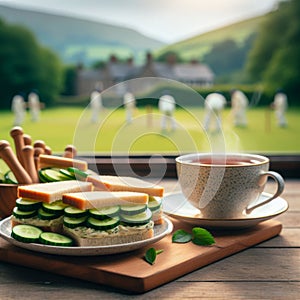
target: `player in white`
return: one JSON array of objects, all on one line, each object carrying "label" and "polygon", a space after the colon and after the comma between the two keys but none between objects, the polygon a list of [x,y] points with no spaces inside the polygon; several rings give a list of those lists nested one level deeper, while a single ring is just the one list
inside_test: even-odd
[{"label": "player in white", "polygon": [[278,126],[282,127],[286,127],[287,125],[287,121],[285,115],[288,105],[288,101],[287,96],[282,89],[278,89],[274,97],[274,101],[271,106],[275,111],[276,116],[277,118]]},{"label": "player in white", "polygon": [[162,114],[161,121],[161,129],[166,131],[167,127],[168,122],[172,130],[176,130],[176,121],[174,117],[174,113],[176,108],[176,103],[174,97],[169,94],[167,90],[162,97],[159,98],[158,106],[159,110]]},{"label": "player in white", "polygon": [[31,116],[31,120],[34,122],[38,121],[39,120],[40,110],[40,100],[38,94],[34,91],[33,91],[29,93],[28,98],[28,105]]},{"label": "player in white", "polygon": [[205,100],[205,108],[204,129],[207,131],[209,131],[212,122],[214,122],[216,131],[220,131],[222,127],[222,121],[221,114],[226,104],[226,99],[222,94],[218,92],[215,92],[208,95],[207,96]]},{"label": "player in white", "polygon": [[242,91],[238,90],[232,90],[231,93],[231,110],[233,118],[234,124],[236,126],[242,127],[246,127],[247,125],[247,118],[246,113],[248,106],[249,102],[247,97],[246,96]]},{"label": "player in white", "polygon": [[126,121],[128,124],[132,122],[133,114],[136,107],[136,103],[134,95],[129,91],[125,93],[123,99],[123,103],[126,113]]},{"label": "player in white", "polygon": [[14,125],[16,126],[21,126],[24,120],[26,109],[25,101],[23,96],[19,94],[18,94],[14,96],[12,100],[11,110],[13,111],[15,119],[14,120]]},{"label": "player in white", "polygon": [[99,120],[99,116],[101,111],[103,107],[102,102],[102,98],[100,90],[97,88],[93,90],[90,96],[90,107],[92,112],[91,121],[91,122],[95,123]]}]

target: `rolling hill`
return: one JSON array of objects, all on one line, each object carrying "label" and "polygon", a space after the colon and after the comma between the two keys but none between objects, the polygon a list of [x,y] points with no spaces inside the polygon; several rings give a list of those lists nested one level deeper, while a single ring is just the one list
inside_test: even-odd
[{"label": "rolling hill", "polygon": [[52,49],[59,54],[64,63],[74,63],[81,62],[88,64],[96,60],[106,60],[112,53],[123,59],[133,55],[136,61],[143,58],[145,51],[159,48],[163,46],[163,42],[150,38],[134,30],[128,28],[116,26],[104,23],[59,15],[16,8],[8,6],[0,5],[0,18],[9,23],[18,24],[26,27],[34,33],[40,43]]},{"label": "rolling hill", "polygon": [[155,52],[155,55],[158,56],[162,55],[167,52],[176,52],[182,59],[187,60],[195,59],[200,60],[211,50],[214,44],[219,43],[230,38],[239,44],[243,44],[243,43],[249,36],[257,31],[260,24],[265,18],[265,16],[259,16],[254,18],[249,19],[239,22],[202,34],[193,37],[164,47]]},{"label": "rolling hill", "polygon": [[[27,10],[6,6],[0,5],[0,18],[9,23],[20,24],[30,29],[41,43],[57,52],[65,64],[83,63],[88,66],[97,61],[106,61],[113,54],[122,59],[126,59],[130,57],[134,58],[135,63],[140,64],[144,63],[145,52],[151,50],[155,58],[163,57],[167,52],[175,52],[183,61],[196,60],[209,64],[215,72],[217,77],[217,82],[222,83],[232,80],[242,79],[243,67],[245,65],[247,54],[251,47],[254,39],[250,42],[248,38],[258,32],[259,26],[268,15],[260,16],[245,20],[202,34],[181,41],[173,44],[167,45],[159,41],[149,38],[142,34],[132,29],[112,25],[78,18],[47,13]],[[216,54],[211,53],[215,45],[229,40],[233,40],[241,50],[243,55],[234,51],[232,47],[227,48],[227,52],[222,50]],[[232,52],[231,57],[227,55],[229,48]],[[221,67],[220,61],[228,65]],[[209,59],[206,54],[210,54]],[[245,45],[245,49],[241,48]]]}]

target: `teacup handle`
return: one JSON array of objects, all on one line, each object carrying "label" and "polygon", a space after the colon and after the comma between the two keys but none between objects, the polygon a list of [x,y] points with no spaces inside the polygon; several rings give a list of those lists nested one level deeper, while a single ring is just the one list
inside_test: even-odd
[{"label": "teacup handle", "polygon": [[264,201],[261,202],[253,206],[247,207],[245,211],[246,211],[246,214],[248,214],[252,212],[255,209],[268,203],[281,195],[284,189],[284,180],[282,176],[278,173],[273,171],[268,171],[261,175],[264,176],[269,176],[273,178],[277,184],[277,189],[274,195]]}]

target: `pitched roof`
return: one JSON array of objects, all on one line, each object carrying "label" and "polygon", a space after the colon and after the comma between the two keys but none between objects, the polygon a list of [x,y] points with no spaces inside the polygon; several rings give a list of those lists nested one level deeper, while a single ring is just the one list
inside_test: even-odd
[{"label": "pitched roof", "polygon": [[104,80],[108,77],[115,81],[122,81],[130,79],[135,78],[141,77],[146,69],[150,70],[153,76],[161,77],[175,80],[185,82],[200,81],[213,83],[215,75],[208,65],[200,63],[176,63],[172,64],[161,62],[152,62],[143,66],[137,66],[133,64],[118,62],[110,62],[107,64],[105,69],[91,70],[82,69],[79,73],[79,78],[86,80]]},{"label": "pitched roof", "polygon": [[214,74],[210,68],[207,65],[198,63],[197,64],[189,63],[190,64],[184,63],[186,64],[176,64],[174,67],[174,73],[176,77],[180,80],[183,79],[188,80],[205,79],[211,81],[215,80],[214,79]]}]

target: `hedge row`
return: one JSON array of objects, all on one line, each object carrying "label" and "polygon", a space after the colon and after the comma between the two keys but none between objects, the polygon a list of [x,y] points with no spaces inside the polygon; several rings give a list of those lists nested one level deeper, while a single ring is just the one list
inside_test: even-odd
[{"label": "hedge row", "polygon": [[[200,87],[191,89],[181,88],[177,86],[161,86],[154,89],[143,94],[135,95],[138,107],[143,107],[148,105],[157,106],[158,100],[165,90],[167,89],[174,97],[178,106],[203,106],[203,99],[210,93],[218,91],[222,93],[226,98],[229,103],[231,101],[230,93],[233,88],[238,89],[244,92],[248,98],[251,106],[269,106],[273,100],[275,92],[268,92],[263,90],[260,86],[246,85],[241,86],[219,85],[207,88],[200,88]],[[88,105],[89,101],[89,95],[83,96],[68,96],[60,97],[55,103],[55,105],[74,106],[80,106],[84,107]],[[117,107],[122,106],[122,95],[113,96],[105,93],[104,90],[102,97],[103,105],[107,107]]]}]

